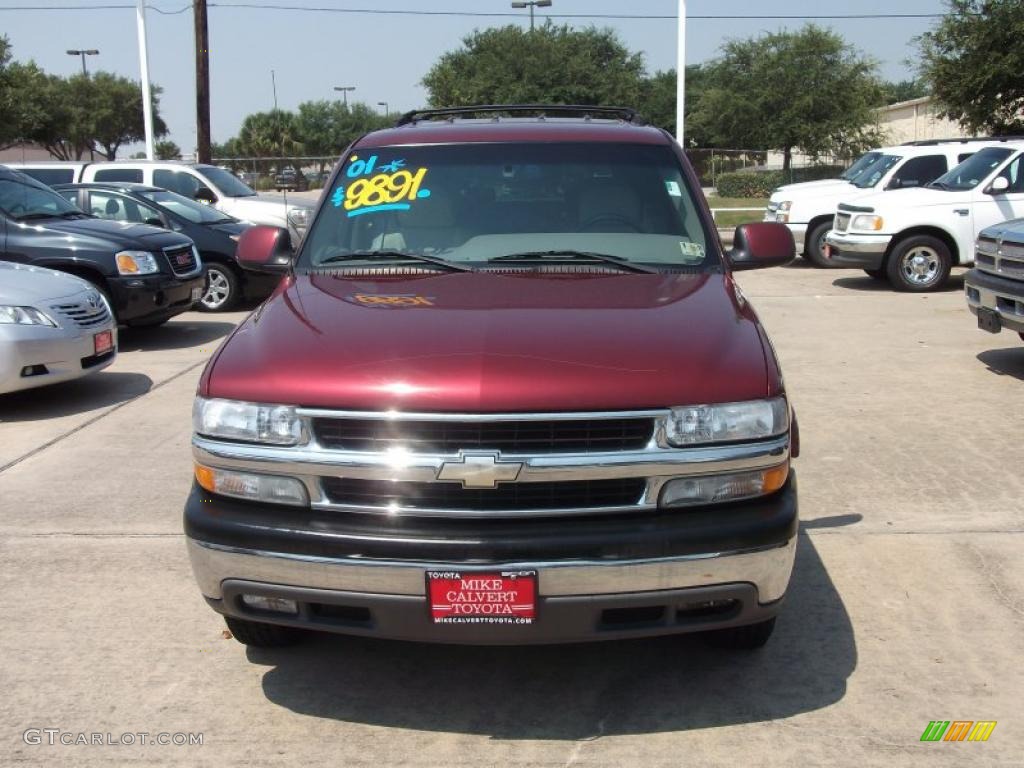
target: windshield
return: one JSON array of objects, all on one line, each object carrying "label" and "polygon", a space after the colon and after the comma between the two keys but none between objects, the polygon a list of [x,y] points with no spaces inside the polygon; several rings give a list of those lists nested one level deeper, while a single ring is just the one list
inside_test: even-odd
[{"label": "windshield", "polygon": [[227,197],[242,197],[255,196],[257,193],[230,172],[215,166],[205,165],[198,165],[193,168],[206,177]]},{"label": "windshield", "polygon": [[343,160],[343,169],[305,239],[297,268],[316,268],[329,262],[332,268],[349,266],[379,251],[439,256],[450,262],[482,266],[499,259],[505,268],[521,257],[523,263],[575,258],[610,264],[617,260],[674,268],[705,266],[708,241],[693,194],[671,149],[664,145],[573,143],[474,144],[392,147],[358,151]]},{"label": "windshield", "polygon": [[853,181],[862,171],[873,163],[882,156],[881,152],[874,151],[868,152],[863,155],[841,174],[840,178],[847,181]]},{"label": "windshield", "polygon": [[1012,150],[1005,147],[988,147],[982,149],[934,181],[928,186],[946,190],[966,190],[971,189],[978,185],[1012,154]]},{"label": "windshield", "polygon": [[81,210],[65,198],[39,182],[21,174],[17,174],[13,177],[0,178],[0,211],[10,218],[16,220],[24,220],[56,217],[71,214],[85,215]]},{"label": "windshield", "polygon": [[194,223],[203,224],[234,221],[232,217],[226,215],[211,206],[198,203],[174,192],[163,190],[148,190],[137,193],[142,197]]},{"label": "windshield", "polygon": [[867,188],[874,187],[896,163],[900,161],[903,157],[896,155],[889,155],[881,154],[862,169],[856,178],[850,181],[858,188]]}]

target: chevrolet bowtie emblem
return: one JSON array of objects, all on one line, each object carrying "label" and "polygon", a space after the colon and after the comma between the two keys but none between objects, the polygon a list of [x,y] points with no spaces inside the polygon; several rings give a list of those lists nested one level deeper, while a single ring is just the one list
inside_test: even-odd
[{"label": "chevrolet bowtie emblem", "polygon": [[463,454],[460,461],[447,461],[440,468],[437,478],[442,481],[461,481],[463,488],[495,488],[499,482],[510,482],[516,480],[523,466],[521,462],[500,462],[496,454],[472,455]]}]

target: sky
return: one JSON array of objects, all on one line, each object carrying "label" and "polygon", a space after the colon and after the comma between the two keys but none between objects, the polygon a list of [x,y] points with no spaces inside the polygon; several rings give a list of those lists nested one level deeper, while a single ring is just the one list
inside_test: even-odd
[{"label": "sky", "polygon": [[[426,105],[426,94],[419,82],[439,56],[460,46],[462,38],[476,29],[512,23],[529,25],[527,11],[513,11],[508,0],[248,0],[247,6],[290,6],[510,13],[510,18],[349,14],[235,6],[242,0],[209,0],[212,139],[219,142],[234,136],[247,113],[274,108],[273,74],[279,108],[293,109],[302,101],[335,98],[334,86],[356,86],[348,98],[363,101],[383,112],[383,101],[392,113]],[[935,18],[813,19],[813,14],[940,14],[946,10],[945,0],[850,0],[841,4],[809,0],[687,0],[686,62],[693,65],[714,58],[725,41],[755,36],[763,32],[798,29],[808,20],[833,29],[859,50],[877,60],[881,76],[894,81],[913,77],[914,38],[938,23]],[[33,60],[48,72],[67,75],[81,69],[81,59],[66,54],[67,49],[99,48],[100,55],[88,57],[89,71],[101,69],[139,80],[140,72],[135,10],[131,7],[108,9],[89,8],[98,5],[134,5],[130,0],[0,0],[0,34],[8,35],[16,60]],[[147,18],[151,81],[163,87],[160,110],[173,140],[188,154],[195,146],[195,103],[193,17],[189,0],[149,0]],[[676,30],[674,20],[555,18],[556,23],[614,28],[628,49],[643,52],[649,71],[673,68],[676,62]],[[550,14],[675,14],[678,0],[554,0],[551,8],[537,10],[537,23]],[[699,19],[701,15],[768,15],[797,17],[790,19]],[[23,6],[75,6],[65,10],[12,10]]]}]

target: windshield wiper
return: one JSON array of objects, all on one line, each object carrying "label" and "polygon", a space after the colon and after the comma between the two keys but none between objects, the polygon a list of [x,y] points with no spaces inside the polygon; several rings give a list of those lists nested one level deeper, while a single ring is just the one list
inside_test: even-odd
[{"label": "windshield wiper", "polygon": [[440,258],[412,252],[401,251],[393,249],[375,250],[355,251],[331,256],[313,266],[319,267],[329,263],[369,260],[406,261],[417,261],[434,265],[453,271],[462,271],[467,272],[474,271],[471,267],[459,264]]},{"label": "windshield wiper", "polygon": [[21,221],[54,218],[58,217],[58,214],[50,212],[31,212],[18,216],[11,216],[16,220]]},{"label": "windshield wiper", "polygon": [[659,273],[657,269],[638,264],[617,256],[595,252],[571,250],[550,250],[515,253],[501,256],[490,259],[490,262],[550,263],[563,261],[582,260],[610,264],[628,271],[643,273]]}]

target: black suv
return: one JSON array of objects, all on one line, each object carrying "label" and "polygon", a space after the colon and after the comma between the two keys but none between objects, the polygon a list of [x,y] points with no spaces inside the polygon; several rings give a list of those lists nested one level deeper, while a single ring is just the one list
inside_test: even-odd
[{"label": "black suv", "polygon": [[203,295],[205,283],[201,261],[192,240],[182,235],[144,224],[131,224],[98,219],[84,212],[47,186],[19,172],[0,166],[0,259],[46,267],[72,273],[89,281],[106,295],[120,323],[133,326],[155,326],[192,307]]}]

